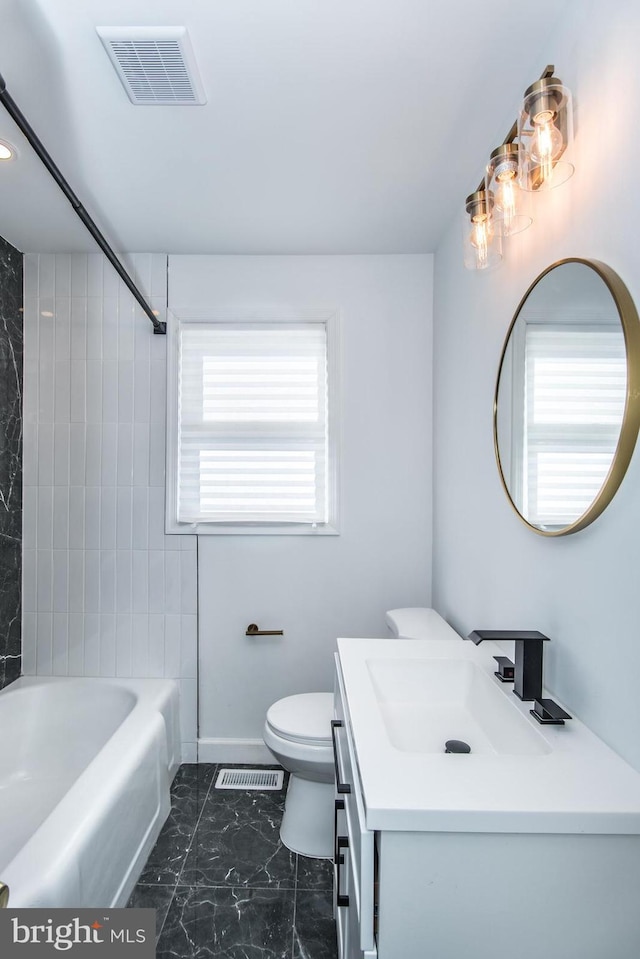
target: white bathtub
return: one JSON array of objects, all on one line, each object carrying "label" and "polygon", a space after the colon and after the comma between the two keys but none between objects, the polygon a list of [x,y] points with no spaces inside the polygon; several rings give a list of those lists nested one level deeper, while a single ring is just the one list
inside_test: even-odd
[{"label": "white bathtub", "polygon": [[0,881],[9,884],[11,907],[117,907],[125,905],[170,809],[169,785],[179,765],[178,686],[171,680],[126,680],[23,677],[0,692]]}]

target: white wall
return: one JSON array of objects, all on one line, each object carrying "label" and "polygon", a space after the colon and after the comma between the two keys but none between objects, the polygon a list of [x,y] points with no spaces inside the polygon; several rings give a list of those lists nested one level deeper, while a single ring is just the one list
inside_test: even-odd
[{"label": "white wall", "polygon": [[[463,270],[458,221],[454,223],[436,254],[434,327],[435,435],[434,458],[434,603],[463,635],[473,628],[538,628],[553,638],[546,648],[546,685],[567,707],[640,769],[640,594],[637,557],[640,528],[640,448],[636,451],[627,475],[611,506],[590,528],[566,538],[546,539],[528,530],[513,513],[500,486],[492,442],[492,401],[499,356],[511,316],[528,285],[543,268],[566,255],[599,258],[614,268],[626,282],[636,303],[640,304],[637,161],[640,150],[637,104],[640,97],[637,42],[640,31],[640,8],[635,0],[577,2],[564,29],[541,54],[540,63],[555,62],[557,73],[573,91],[577,108],[576,173],[570,182],[540,202],[533,228],[511,241],[509,258],[495,274],[477,275]],[[477,144],[479,170],[483,162],[482,144]],[[514,116],[521,91],[514,88]],[[514,118],[504,117],[505,132]],[[487,154],[495,144],[485,143]]]},{"label": "white wall", "polygon": [[[199,536],[199,702],[201,759],[240,760],[268,758],[260,739],[266,708],[278,698],[297,692],[332,689],[332,655],[337,635],[385,635],[384,610],[396,606],[430,603],[431,511],[431,368],[432,256],[412,256],[275,256],[271,257],[171,256],[169,263],[169,306],[174,311],[208,309],[233,315],[233,309],[288,307],[339,309],[341,316],[342,345],[341,466],[340,536],[334,537],[253,536]],[[253,621],[263,628],[284,628],[284,637],[247,639],[246,626]]]},{"label": "white wall", "polygon": [[[178,678],[181,687],[183,760],[196,760],[196,538],[164,536],[164,498],[166,337],[154,335],[151,325],[103,255],[28,255],[25,259],[23,645],[24,674],[159,677]],[[154,306],[164,314],[166,306],[166,255],[135,255],[127,263]]]}]

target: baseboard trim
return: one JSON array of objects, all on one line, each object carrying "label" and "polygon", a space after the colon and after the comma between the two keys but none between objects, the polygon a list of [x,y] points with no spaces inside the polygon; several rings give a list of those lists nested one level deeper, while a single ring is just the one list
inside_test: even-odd
[{"label": "baseboard trim", "polygon": [[200,738],[197,743],[198,751],[198,762],[205,763],[245,763],[274,764],[275,760],[272,754],[261,739],[233,739],[211,738]]}]

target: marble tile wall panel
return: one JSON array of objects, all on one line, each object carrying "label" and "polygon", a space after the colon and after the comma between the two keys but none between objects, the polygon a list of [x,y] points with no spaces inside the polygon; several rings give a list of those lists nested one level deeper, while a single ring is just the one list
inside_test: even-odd
[{"label": "marble tile wall panel", "polygon": [[22,436],[23,424],[22,401],[23,353],[23,255],[0,236],[0,689],[17,678],[21,671],[22,483]]},{"label": "marble tile wall panel", "polygon": [[[24,672],[28,674],[175,678],[180,683],[183,761],[196,760],[197,558],[195,537],[164,534],[164,474],[166,382],[166,337],[154,335],[151,324],[102,254],[26,255],[25,260],[24,616]],[[125,257],[126,265],[160,317],[166,312],[166,255],[138,254]]]}]

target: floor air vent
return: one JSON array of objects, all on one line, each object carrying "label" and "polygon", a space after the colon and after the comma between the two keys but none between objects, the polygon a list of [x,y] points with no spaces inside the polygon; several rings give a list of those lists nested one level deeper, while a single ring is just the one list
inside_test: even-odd
[{"label": "floor air vent", "polygon": [[188,35],[185,27],[96,27],[98,34],[132,103],[139,105],[198,105],[206,102]]},{"label": "floor air vent", "polygon": [[257,769],[224,768],[219,771],[214,788],[221,789],[252,790],[281,790],[283,783],[284,771]]}]

